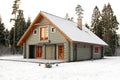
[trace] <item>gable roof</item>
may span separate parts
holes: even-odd
[[[82,26],[82,30],[81,30],[77,27],[77,23],[70,21],[69,21],[65,19],[51,14],[41,11],[33,22],[27,30],[19,41],[17,45],[19,46],[23,45],[23,44],[29,36],[32,31],[35,27],[35,23],[39,21],[38,20],[40,21],[40,18],[43,17],[46,19],[61,32],[68,40],[75,42],[79,42],[93,44],[107,46],[107,44],[102,40],[98,37],[92,32],[87,28],[84,26]]]

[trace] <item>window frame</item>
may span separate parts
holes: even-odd
[[[33,32],[34,35],[37,35],[37,31],[38,33],[37,29],[34,29]],[[35,31],[36,31],[36,32],[35,33]]]
[[[98,54],[100,51],[100,47],[99,46],[95,46],[94,49],[94,53]]]
[[[40,36],[40,41],[48,40],[48,35],[49,31],[48,33],[48,27],[46,26],[41,26],[40,29],[40,34],[39,32]]]
[[[57,30],[53,27],[51,27],[51,33],[55,33],[56,31]]]

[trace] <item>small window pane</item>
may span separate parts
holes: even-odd
[[[99,47],[95,47],[95,53],[99,53]]]
[[[51,30],[52,34],[53,33],[57,30],[56,29],[52,27]]]
[[[37,31],[36,28],[33,32],[33,34],[37,34]]]

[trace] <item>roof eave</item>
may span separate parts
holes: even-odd
[[[99,44],[93,43],[83,42],[77,41],[73,41],[73,43],[80,43],[92,45],[97,45],[105,47],[106,47],[110,46],[107,44]]]
[[[23,44],[27,39],[32,31],[33,28],[36,28],[32,26],[36,26],[34,24],[36,23],[38,18],[40,18],[41,11],[40,13],[39,11],[39,13],[32,23],[31,24],[23,35],[20,39],[17,44],[17,46],[22,46]]]

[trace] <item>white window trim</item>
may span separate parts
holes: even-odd
[[[93,48],[94,54],[100,54],[100,46],[94,46],[94,50]],[[95,53],[95,48],[98,47],[98,51],[99,52]]]
[[[36,35],[37,35],[38,31],[39,30],[35,29],[33,30],[33,34]],[[36,32],[35,34],[34,32],[35,30]]]
[[[51,33],[55,33],[56,31],[57,30],[53,27],[51,27],[51,32]],[[54,30],[53,32],[52,30],[53,28]]]
[[[48,41],[49,39],[49,25],[40,25],[39,28],[39,38],[40,42]],[[48,27],[48,40],[40,40],[40,28],[45,27],[45,26]]]

